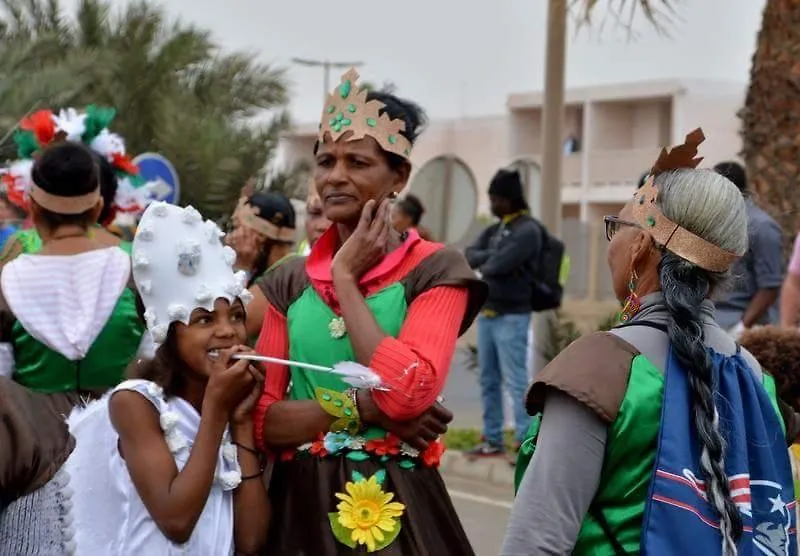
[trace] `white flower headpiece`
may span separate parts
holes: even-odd
[[[199,212],[191,206],[183,208],[162,202],[154,202],[145,210],[133,241],[132,258],[134,279],[145,307],[145,321],[155,343],[164,343],[171,322],[188,323],[192,311],[199,307],[213,312],[214,302],[221,297],[232,303],[237,296],[246,305],[253,297],[246,288],[247,278],[244,272],[234,272],[235,252],[220,241],[224,234],[212,220],[204,220]]]

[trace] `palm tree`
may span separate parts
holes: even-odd
[[[0,27],[0,50],[16,56],[0,62],[0,85],[0,124],[19,120],[33,103],[56,108],[66,105],[106,104],[119,110],[112,127],[125,137],[129,152],[156,151],[173,161],[182,181],[182,202],[191,203],[209,216],[218,216],[231,209],[245,180],[263,171],[281,132],[289,126],[286,112],[287,88],[283,71],[256,62],[252,56],[222,52],[212,41],[209,32],[177,21],[170,21],[162,8],[142,0],[127,5],[119,14],[112,14],[108,0],[81,0],[73,19],[63,17],[59,0],[0,0],[0,8],[4,13]],[[3,103],[7,94],[15,101]]]
[[[784,0],[767,0],[764,9],[756,49],[751,66],[749,86],[744,106],[740,112],[742,145],[741,155],[745,162],[752,189],[757,193],[761,205],[772,214],[784,231],[784,250],[787,256],[791,253],[794,240],[800,226],[800,195],[797,195],[798,167],[800,163],[800,120],[798,99],[800,90],[800,64],[797,53],[800,46],[800,14],[795,3]],[[639,6],[656,28],[663,31],[672,8],[668,0],[607,0],[615,9],[613,16],[618,19],[625,7],[633,11]],[[588,23],[598,0],[572,0],[578,3],[581,19]]]
[[[750,74],[750,81],[744,107],[739,113],[742,123],[742,152],[752,187],[759,196],[760,204],[771,213],[783,229],[785,253],[789,255],[798,229],[800,210],[800,197],[797,192],[800,157],[800,116],[798,100],[800,96],[800,62],[798,56],[800,45],[800,13],[794,3],[783,0],[768,0],[765,6]]]

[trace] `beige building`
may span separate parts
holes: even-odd
[[[631,195],[633,186],[654,161],[661,147],[683,141],[684,134],[700,125],[708,138],[701,149],[708,166],[725,159],[735,158],[740,146],[737,113],[744,101],[745,85],[736,83],[668,80],[571,89],[566,92],[562,194],[563,236],[573,263],[567,293],[574,299],[603,300],[612,296],[605,260],[605,245],[602,230],[602,215],[615,213]],[[515,164],[525,175],[533,214],[539,214],[539,165],[541,149],[543,93],[532,92],[509,95],[506,115],[454,120],[433,120],[416,145],[412,157],[414,168],[409,189],[421,198],[427,209],[423,222],[438,239],[461,245],[472,239],[488,218],[487,186],[497,168]],[[291,164],[303,159],[311,161],[317,124],[297,126],[283,142],[284,162]]]

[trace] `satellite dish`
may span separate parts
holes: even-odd
[[[420,168],[411,181],[410,192],[418,197],[426,210],[420,224],[430,231],[436,241],[451,244],[459,242],[468,231],[475,217],[478,202],[477,183],[472,173],[464,162],[453,156],[443,156],[432,159]]]

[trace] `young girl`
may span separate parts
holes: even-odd
[[[220,243],[220,231],[212,221],[204,222],[197,210],[158,203],[145,211],[133,243],[134,278],[145,309],[144,318],[158,348],[154,359],[137,363],[131,373],[134,378],[117,386],[109,397],[108,412],[113,429],[112,441],[100,440],[99,445],[110,446],[110,491],[100,503],[82,495],[75,503],[77,546],[81,553],[144,554],[188,553],[202,555],[257,554],[264,544],[270,515],[261,459],[254,446],[251,411],[262,389],[263,374],[246,361],[233,359],[232,354],[247,350],[244,302],[248,301],[243,277],[232,270],[235,255]],[[69,465],[75,490],[106,491],[87,471],[90,458],[98,459],[98,434],[89,426],[70,423],[78,445]],[[111,529],[115,539],[99,540],[97,529]]]

